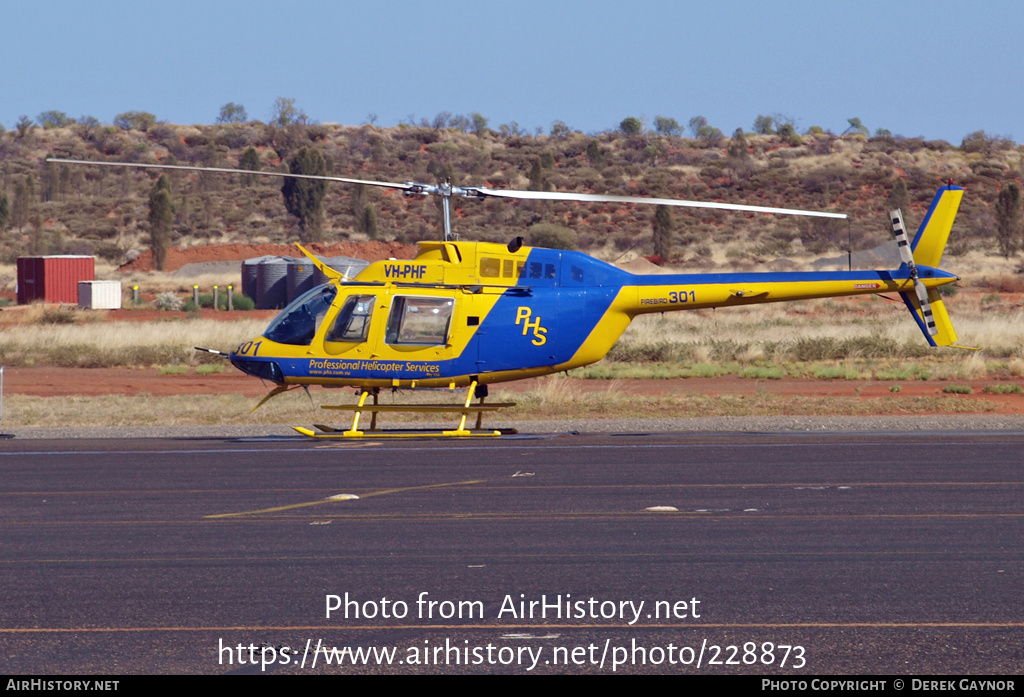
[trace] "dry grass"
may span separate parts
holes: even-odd
[[[105,367],[180,364],[193,365],[218,359],[214,356],[194,351],[194,345],[225,350],[262,333],[267,323],[265,319],[243,320],[229,322],[198,319],[175,319],[166,321],[144,322],[93,322],[73,324],[22,324],[0,328],[0,360],[3,364],[16,366],[51,365],[66,367]]]
[[[862,359],[891,359],[940,362],[961,378],[981,377],[991,370],[990,361],[1011,358],[1010,371],[1021,370],[1020,358],[1024,352],[1024,311],[1016,304],[994,310],[981,307],[980,294],[961,292],[947,303],[962,344],[985,347],[983,352],[964,352],[953,349],[930,349],[902,304],[871,296],[687,312],[642,316],[635,320],[609,354],[608,361],[635,364],[639,362],[703,362],[752,364]]]
[[[301,392],[284,394],[270,401],[253,414],[248,413],[257,402],[239,395],[195,395],[165,396],[155,399],[149,395],[116,395],[53,397],[48,398],[9,394],[5,398],[3,423],[6,428],[38,426],[44,424],[72,427],[95,426],[99,427],[209,425],[264,423],[286,423],[305,424],[324,418],[321,410],[312,408],[308,399]]]
[[[951,396],[871,398],[796,397],[760,391],[752,395],[738,394],[709,395],[691,392],[671,394],[645,395],[622,392],[612,382],[606,391],[580,393],[568,388],[557,378],[548,378],[545,384],[535,390],[524,392],[507,392],[500,389],[495,390],[495,400],[518,401],[513,416],[524,419],[565,418],[567,414],[583,418],[679,417],[801,415],[867,415],[892,412],[912,414],[961,413],[987,412],[996,410],[996,404],[985,400],[964,401]]]

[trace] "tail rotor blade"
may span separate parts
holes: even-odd
[[[915,277],[914,282],[915,289],[922,315],[927,331],[930,336],[935,336],[938,332],[936,323],[929,298],[927,289],[922,281]]]
[[[900,209],[894,209],[890,214],[894,237],[895,237],[902,262],[913,268],[914,264],[913,255],[905,228],[902,213]]]

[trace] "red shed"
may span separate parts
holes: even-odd
[[[55,255],[38,257],[18,257],[17,262],[17,300],[19,304],[26,304],[38,300],[50,303],[65,303],[78,304],[78,281],[94,281],[95,273],[95,258],[90,256]]]

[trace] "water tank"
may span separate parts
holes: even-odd
[[[244,260],[242,263],[241,276],[241,293],[246,296],[255,301],[257,294],[257,275],[258,265],[267,260],[278,259],[273,255],[265,255]]]
[[[287,267],[287,300],[290,302],[308,290],[324,282],[323,276],[315,266],[306,258],[292,259]]]
[[[276,309],[283,308],[287,303],[287,272],[288,266],[293,260],[289,257],[271,257],[256,265],[257,271],[256,296],[255,301],[257,309]]]

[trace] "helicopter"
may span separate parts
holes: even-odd
[[[356,405],[323,405],[324,409],[353,411],[353,423],[347,430],[319,424],[294,430],[314,438],[405,436],[499,436],[510,431],[482,429],[482,415],[514,404],[486,402],[489,385],[571,370],[602,360],[635,317],[645,314],[866,294],[898,293],[931,346],[953,346],[958,339],[938,289],[960,278],[938,268],[964,191],[951,183],[939,189],[913,241],[908,238],[900,209],[889,213],[902,264],[895,270],[872,270],[644,275],[630,273],[581,252],[526,246],[520,236],[505,244],[456,240],[451,231],[450,199],[453,195],[469,199],[551,200],[656,205],[845,219],[842,213],[645,197],[511,190],[483,187],[384,182],[337,177],[192,166],[90,161],[50,158],[49,162],[204,171],[312,179],[399,189],[406,197],[441,196],[443,239],[421,242],[415,259],[376,261],[349,279],[297,245],[328,280],[295,299],[276,316],[261,336],[245,341],[229,352],[201,349],[226,356],[237,369],[277,385],[254,409],[284,391],[314,385],[358,388]],[[377,428],[377,414],[383,412],[459,413],[456,429],[428,432],[386,431]],[[393,389],[466,388],[466,398],[459,404],[379,404],[380,390]],[[363,413],[372,414],[369,429],[359,427]],[[475,426],[466,428],[470,414],[476,414]]]

